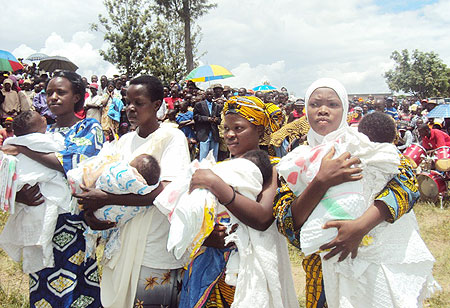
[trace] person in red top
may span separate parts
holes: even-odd
[[[430,129],[427,124],[422,124],[418,129],[419,134],[422,140],[422,144],[425,149],[428,150],[436,149],[443,146],[450,146],[450,136],[444,132],[438,129]]]
[[[174,104],[176,101],[180,101],[183,100],[179,97],[179,93],[178,88],[176,85],[171,88],[170,97],[165,97],[164,100],[165,104],[166,102],[167,107],[169,110],[174,109]]]
[[[306,114],[303,112],[305,105],[304,101],[300,99],[298,99],[293,105],[294,110],[289,114],[288,123],[292,122],[293,121],[302,117],[302,116]]]
[[[9,117],[8,116],[5,120],[4,124],[5,128],[1,129],[0,130],[0,146],[2,146],[5,139],[6,139],[15,135],[14,134],[12,126],[13,122],[13,118]]]

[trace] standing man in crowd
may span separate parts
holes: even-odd
[[[195,124],[194,128],[196,133],[197,138],[200,144],[199,160],[202,161],[212,149],[215,158],[217,161],[219,142],[219,133],[218,126],[221,122],[221,114],[222,108],[212,101],[214,94],[213,89],[209,88],[206,91],[206,99],[196,104],[194,108],[194,118]]]
[[[42,90],[34,97],[33,101],[33,105],[35,109],[40,115],[45,117],[47,121],[47,124],[51,124],[55,123],[55,117],[48,107],[47,102],[47,95],[45,91],[45,84],[44,82],[40,82],[38,87]]]
[[[89,87],[91,94],[85,101],[84,106],[86,113],[86,118],[93,118],[100,122],[101,120],[102,106],[103,108],[102,101],[102,96],[98,95],[98,90],[99,86],[95,83],[90,83]]]
[[[397,110],[394,106],[394,101],[392,97],[387,97],[385,106],[385,113],[391,116],[394,120],[398,121],[399,120],[399,116]]]
[[[7,77],[3,82],[3,88],[1,91],[4,97],[4,101],[0,106],[0,113],[2,121],[9,116],[13,117],[17,115],[20,111],[20,102],[18,93],[12,89],[13,85],[13,81]]]

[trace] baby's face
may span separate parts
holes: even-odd
[[[37,112],[33,112],[33,115],[30,122],[30,126],[33,127],[35,132],[40,133],[45,133],[47,128],[47,123],[46,119]]]

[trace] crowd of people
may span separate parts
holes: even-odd
[[[263,92],[215,84],[203,91],[190,81],[179,83],[172,80],[166,87],[157,78],[147,75],[129,79],[127,75],[83,78],[74,72],[60,71],[48,76],[2,75],[0,152],[18,157],[18,167],[24,157],[63,175],[72,189],[71,203],[76,202],[81,206],[57,204],[52,238],[44,245],[39,237],[33,242],[19,243],[10,230],[0,236],[0,246],[14,259],[30,261],[53,247],[51,262],[43,263],[26,272],[30,274],[30,307],[179,307],[298,307],[285,238],[305,254],[302,265],[306,273],[306,307],[421,307],[423,300],[439,287],[432,277],[433,257],[420,237],[412,208],[420,196],[414,171],[409,161],[396,150],[406,150],[414,143],[422,143],[427,150],[450,144],[450,138],[444,131],[450,128],[450,122],[425,116],[436,106],[433,102],[388,97],[376,100],[371,96],[365,101],[357,97],[350,101],[344,87],[335,79],[319,79],[309,87],[304,98],[295,98],[284,89]],[[5,231],[19,223],[38,234],[49,215],[45,209],[32,225],[26,207],[49,206],[53,193],[42,190],[41,181],[55,181],[48,179],[24,182],[17,190],[15,201],[26,209],[10,215]],[[115,228],[121,230],[113,237],[115,252],[105,257],[100,278],[95,254],[86,255],[86,239],[93,231]],[[47,122],[47,133],[62,138],[60,150],[41,151],[20,141],[28,135],[42,134],[42,122]],[[121,212],[114,217],[98,214],[108,212],[118,204]],[[206,161],[218,162],[218,168],[198,168]],[[177,235],[179,253],[167,248]],[[208,190],[210,195],[193,194],[200,189]],[[132,209],[127,220],[122,220],[127,208]],[[133,183],[139,183],[138,189],[132,190]]]

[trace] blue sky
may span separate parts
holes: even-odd
[[[427,5],[432,4],[438,2],[438,0],[375,0],[375,4],[380,7],[382,12],[391,13],[396,13],[420,9]]]

